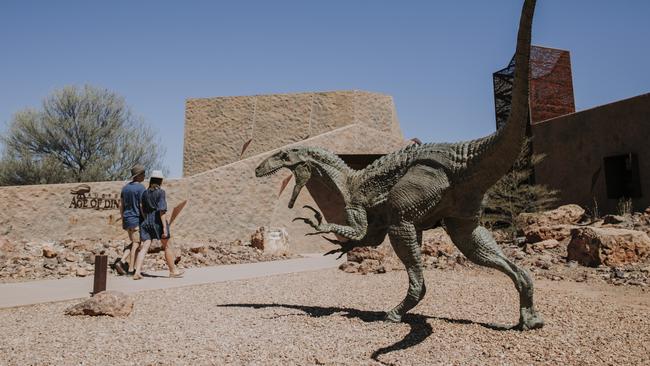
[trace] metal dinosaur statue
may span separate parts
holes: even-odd
[[[533,305],[533,283],[529,274],[506,257],[488,230],[479,224],[479,214],[482,200],[486,191],[509,170],[517,158],[524,139],[529,107],[529,64],[532,21],[536,0],[525,0],[522,11],[515,55],[516,64],[511,112],[506,124],[489,136],[467,142],[412,145],[384,156],[362,170],[352,170],[336,155],[324,149],[313,147],[298,147],[281,150],[263,161],[256,169],[256,177],[271,175],[283,168],[291,170],[295,177],[295,185],[288,206],[292,208],[299,193],[310,179],[319,180],[335,192],[339,192],[344,202],[346,224],[324,223],[319,212],[310,207],[315,213],[315,219],[297,217],[314,228],[314,234],[331,233],[348,241],[327,239],[341,247],[328,253],[345,253],[357,246],[376,246],[382,243],[387,234],[395,253],[405,265],[409,280],[408,291],[403,301],[386,313],[386,320],[399,322],[404,314],[418,304],[425,294],[421,254],[422,231],[443,224],[453,242],[468,259],[477,264],[497,269],[511,278],[519,294],[520,316],[517,328],[523,330],[543,327],[544,322]]]

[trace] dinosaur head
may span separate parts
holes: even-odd
[[[294,175],[296,183],[292,192],[288,207],[293,208],[296,199],[301,190],[306,184],[311,177],[311,168],[309,155],[305,153],[304,149],[300,148],[291,148],[289,149],[284,149],[272,155],[259,164],[255,171],[257,177],[269,176],[284,168],[291,170]]]

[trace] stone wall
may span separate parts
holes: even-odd
[[[560,190],[561,204],[575,203],[592,210],[596,199],[600,213],[615,213],[617,209],[618,199],[608,198],[604,162],[605,157],[631,153],[636,154],[640,171],[641,196],[633,199],[633,207],[637,210],[643,210],[650,205],[650,93],[538,123],[532,126],[534,140],[533,144],[535,153],[547,155],[535,168],[536,182]]]
[[[392,97],[385,95],[360,91],[337,91],[330,92],[287,94],[189,99],[186,102],[186,111],[183,171],[184,176],[189,176],[232,163],[246,158],[353,124],[360,124],[394,136],[402,137]]]
[[[303,214],[301,207],[306,204],[316,205],[309,191],[303,190],[293,210],[287,208],[293,182],[278,196],[281,182],[291,172],[285,171],[270,177],[258,178],[254,176],[254,168],[274,151],[268,151],[202,173],[179,179],[165,181],[163,187],[167,192],[168,206],[172,207],[184,200],[188,200],[187,206],[172,227],[172,235],[179,240],[209,240],[230,241],[238,239],[248,241],[252,233],[260,226],[285,227],[289,234],[290,250],[298,253],[322,251],[332,246],[318,236],[305,237],[307,226],[299,222],[292,223],[290,219]],[[102,239],[126,238],[119,219],[119,209],[98,210],[91,208],[71,208],[71,201],[76,196],[70,193],[78,184],[0,187],[0,234],[16,239],[60,241],[73,238]],[[381,131],[360,123],[347,125],[292,144],[324,147],[336,153],[357,154],[381,154],[393,151],[405,145],[400,133]],[[102,194],[111,197],[118,193],[125,182],[98,182],[86,184],[92,189],[87,196],[101,198]],[[329,220],[336,221],[336,208],[341,205],[331,193],[331,200],[319,200],[320,208]],[[308,186],[311,190],[323,188]]]

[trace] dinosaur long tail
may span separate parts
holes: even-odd
[[[514,81],[510,114],[506,123],[495,133],[484,138],[470,142],[466,147],[469,156],[467,160],[467,168],[483,175],[488,188],[506,173],[507,173],[518,157],[525,139],[526,127],[529,122],[529,91],[530,57],[532,24],[536,2],[536,0],[525,0],[522,9],[517,39],[517,43],[515,55],[515,64]]]

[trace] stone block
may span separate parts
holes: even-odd
[[[624,229],[612,228],[601,228],[585,227],[572,230],[572,237],[567,249],[569,260],[574,260],[586,266],[596,267],[600,265],[606,265],[610,267],[645,261],[650,257],[650,237],[644,232]]]

